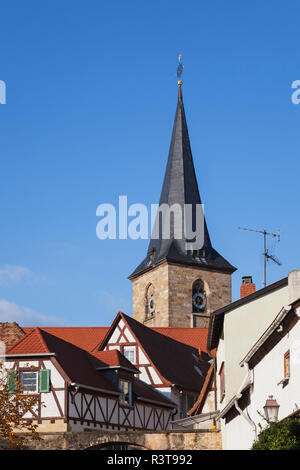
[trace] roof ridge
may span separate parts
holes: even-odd
[[[45,350],[45,352],[51,352],[48,347],[43,336],[41,328],[37,327],[35,327],[35,330]]]

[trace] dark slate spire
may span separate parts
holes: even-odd
[[[185,204],[191,204],[194,206],[201,203],[191,149],[183,102],[181,86],[182,82],[178,81],[178,100],[168,159],[161,195],[159,204],[168,204],[170,208],[174,204],[179,204],[183,208]],[[174,238],[174,227],[171,222],[170,238],[166,240],[161,237],[158,239],[151,238],[146,258],[143,261],[129,277],[133,277],[151,268],[164,260],[185,264],[231,272],[237,270],[219,254],[212,246],[206,223],[204,220],[204,243],[202,249],[194,251],[187,251],[185,239],[178,239]]]

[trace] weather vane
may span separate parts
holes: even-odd
[[[177,75],[178,81],[178,85],[182,85],[181,77],[183,70],[183,65],[181,61],[181,59],[182,55],[180,53],[178,59],[179,63],[177,69]]]

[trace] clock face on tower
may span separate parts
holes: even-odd
[[[194,309],[197,311],[204,311],[206,307],[206,296],[204,292],[194,292],[192,300]]]
[[[192,308],[193,312],[204,312],[206,309],[207,304],[207,300],[206,295],[204,289],[204,284],[202,280],[199,279],[194,282],[192,290]]]

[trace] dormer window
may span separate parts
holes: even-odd
[[[119,382],[119,388],[122,393],[119,399],[121,404],[132,406],[132,383],[129,381],[122,379],[120,379]]]

